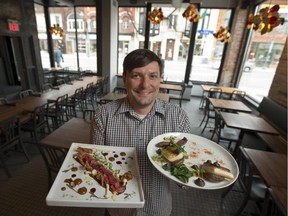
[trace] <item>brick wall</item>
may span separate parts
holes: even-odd
[[[287,41],[288,37],[287,36],[285,46],[282,53],[277,69],[272,83],[271,86],[268,96],[270,98],[276,102],[287,108],[287,62]]]

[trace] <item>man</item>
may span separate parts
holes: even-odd
[[[54,59],[57,64],[57,67],[61,67],[61,59],[63,63],[64,61],[64,59],[61,51],[56,45],[54,48]]]
[[[127,90],[127,97],[122,99],[111,102],[96,109],[95,118],[91,126],[92,143],[99,145],[106,145],[128,147],[136,147],[138,161],[140,168],[145,199],[145,204],[143,209],[108,209],[111,216],[128,216],[132,215],[143,216],[170,216],[172,208],[172,199],[169,179],[157,171],[150,162],[146,153],[146,147],[150,140],[161,134],[171,132],[191,132],[190,124],[187,116],[181,108],[177,105],[163,101],[157,98],[160,86],[160,71],[162,66],[161,61],[157,55],[150,50],[142,49],[137,49],[128,54],[125,58],[123,64],[123,78],[124,84]]]

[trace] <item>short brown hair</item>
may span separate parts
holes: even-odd
[[[155,53],[150,50],[146,49],[136,49],[128,54],[125,58],[123,62],[123,73],[131,72],[134,68],[143,67],[149,64],[154,61],[155,61],[158,63],[159,67],[159,72],[160,72],[163,66],[161,60]]]

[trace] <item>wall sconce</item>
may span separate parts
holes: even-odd
[[[163,13],[161,8],[157,9],[154,9],[151,13],[151,10],[148,14],[148,20],[152,22],[154,24],[159,24],[164,18]]]
[[[189,5],[183,13],[182,16],[191,22],[194,21],[192,22],[197,22],[200,18],[199,12],[196,4],[192,4],[190,5]]]
[[[266,34],[264,33],[270,32],[276,27],[280,25],[280,24],[283,25],[286,19],[279,17],[278,9],[279,11],[280,7],[279,5],[275,5],[269,9],[269,7],[263,8],[258,12],[260,13],[255,16],[251,13],[249,15],[247,23],[247,29],[250,29],[253,25],[253,28],[256,32],[259,28],[261,31],[261,35]]]
[[[218,39],[223,43],[230,42],[231,40],[231,34],[228,29],[228,27],[224,28],[222,25],[219,30],[215,33],[212,35],[217,39]]]
[[[63,35],[63,29],[58,25],[60,24],[52,24],[54,25],[50,27],[50,32],[53,36],[53,33],[55,35],[59,35],[61,38]]]

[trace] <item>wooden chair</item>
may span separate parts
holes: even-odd
[[[182,102],[184,95],[187,85],[184,83],[182,85],[181,83],[181,88],[182,88],[180,93],[179,95],[173,94],[169,94],[169,102],[173,100],[177,100],[179,102],[179,106],[182,107]]]
[[[215,108],[215,113],[214,130],[212,135],[210,139],[213,140],[215,134],[217,137],[217,141],[218,145],[221,140],[228,141],[228,150],[230,150],[231,146],[231,145],[234,141],[236,144],[239,139],[240,130],[239,130],[225,126],[225,125],[222,119],[218,110],[216,109]],[[236,147],[233,149],[236,150]]]
[[[234,216],[240,216],[249,200],[255,201],[259,208],[263,204],[267,188],[262,180],[260,176],[255,173],[253,164],[252,163],[242,146],[238,147],[236,158],[239,168],[239,175],[237,180],[229,190],[222,194],[221,201],[221,206],[223,210],[223,205],[231,199],[230,195],[236,196],[239,201],[238,205],[235,208]]]
[[[40,151],[45,163],[48,173],[48,190],[49,190],[53,183],[55,176],[58,172],[59,171],[66,156],[67,153],[68,152],[63,149],[52,146],[46,145],[40,145]]]
[[[30,159],[24,145],[23,144],[21,135],[20,130],[20,125],[19,118],[15,116],[12,117],[1,122],[0,123],[0,161],[3,165],[8,177],[12,176],[10,171],[8,168],[8,166],[5,161],[5,155],[9,150],[13,150],[17,149],[17,147],[22,150],[28,162],[30,161]]]
[[[21,129],[22,131],[31,133],[31,137],[34,138],[36,144],[38,145],[40,139],[46,135],[46,134],[50,134],[51,131],[49,126],[47,117],[48,111],[48,103],[43,104],[43,105],[36,107],[32,113],[29,113],[32,115],[32,119],[21,126]],[[46,131],[47,129],[47,133]]]

